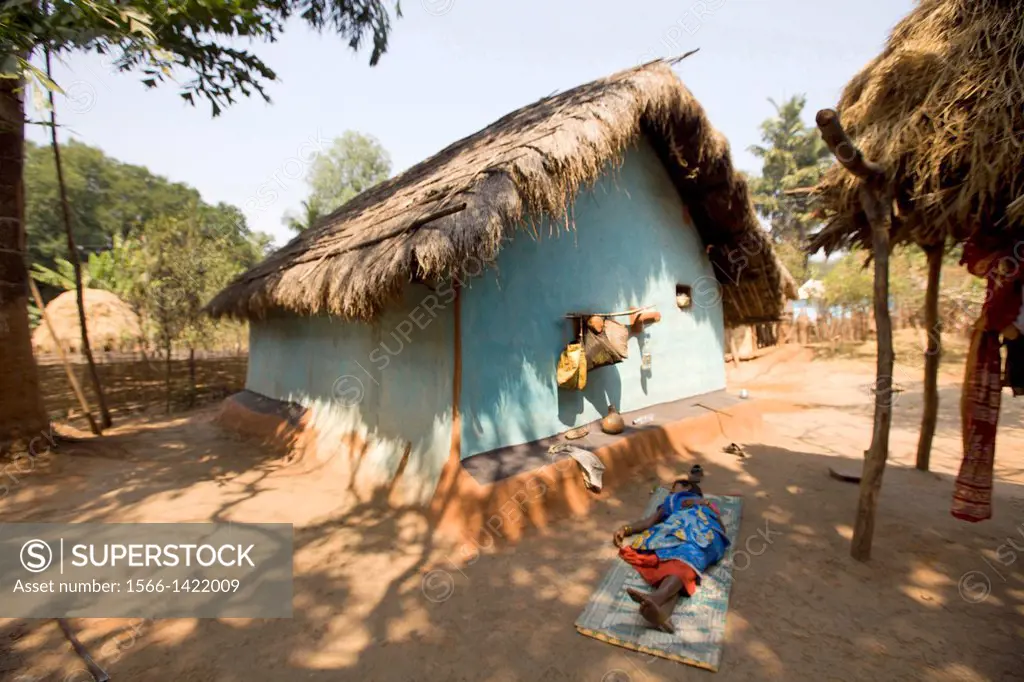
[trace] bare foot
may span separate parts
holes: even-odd
[[[643,604],[648,598],[648,594],[639,591],[631,588],[627,588],[626,591],[629,597],[635,602],[639,604]]]
[[[627,588],[627,594],[636,602],[641,605],[639,611],[642,617],[653,627],[667,633],[674,633],[674,629],[670,622],[671,612],[666,607],[657,605],[649,596],[638,591]]]

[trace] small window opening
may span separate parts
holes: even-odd
[[[693,303],[692,292],[692,287],[688,285],[678,284],[676,286],[676,301],[678,308],[685,310],[691,308]]]

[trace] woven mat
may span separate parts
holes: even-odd
[[[626,593],[626,587],[649,591],[649,587],[629,564],[616,557],[612,568],[604,578],[575,624],[579,633],[625,648],[714,671],[718,670],[722,654],[729,595],[732,582],[733,555],[739,530],[742,505],[742,497],[707,495],[719,508],[726,531],[733,543],[727,551],[725,558],[708,571],[694,597],[681,599],[672,616],[675,633],[671,634],[651,628],[639,614],[637,606]],[[660,487],[653,493],[643,516],[651,514],[669,492]]]

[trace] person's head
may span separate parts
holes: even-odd
[[[672,486],[672,493],[687,492],[692,492],[699,496],[704,497],[698,483],[703,479],[703,469],[699,464],[695,464],[691,469],[689,476],[686,478],[680,478],[675,480]]]
[[[673,484],[672,489],[672,493],[688,492],[692,492],[699,496],[703,497],[703,494],[697,482],[686,479],[677,479]]]

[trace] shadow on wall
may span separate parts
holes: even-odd
[[[248,389],[275,399],[299,403],[307,408],[306,425],[310,433],[303,441],[303,455],[331,465],[332,471],[348,480],[352,489],[368,490],[389,486],[400,473],[399,492],[401,498],[428,502],[450,452],[454,361],[454,297],[443,297],[425,286],[414,285],[370,324],[326,317],[279,316],[253,326]]]
[[[497,267],[468,282],[462,298],[463,378],[461,399],[463,457],[545,438],[604,416],[612,403],[621,411],[630,411],[724,388],[724,332],[720,289],[699,235],[689,219],[676,189],[650,146],[645,143],[628,151],[620,168],[612,168],[594,187],[579,193],[572,210],[575,227],[571,232],[546,220],[528,230],[524,227],[498,255]],[[576,338],[568,313],[608,313],[654,305],[663,318],[629,340],[629,357],[621,363],[593,370],[583,392],[558,390],[555,373],[560,352]],[[676,304],[677,285],[692,287],[694,305],[682,310]],[[651,370],[643,370],[640,358],[646,349],[652,356]]]
[[[604,416],[612,404],[620,411],[630,411],[724,388],[724,335],[718,289],[708,289],[707,295],[685,311],[675,305],[675,281],[693,281],[694,274],[672,274],[680,271],[661,258],[651,261],[640,259],[630,269],[640,287],[619,288],[624,282],[605,279],[587,294],[561,303],[546,302],[551,311],[532,314],[507,338],[497,331],[489,337],[464,333],[462,415],[464,423],[463,458],[500,447],[539,440]],[[664,317],[641,332],[629,332],[627,360],[589,371],[584,391],[558,389],[556,381],[557,362],[564,347],[575,340],[571,321],[563,318],[568,311],[602,312],[654,305]],[[642,368],[642,355],[651,352],[652,368]],[[466,298],[474,297],[474,284],[469,282]],[[463,322],[463,329],[478,321]],[[624,324],[629,318],[621,317],[615,320]]]

